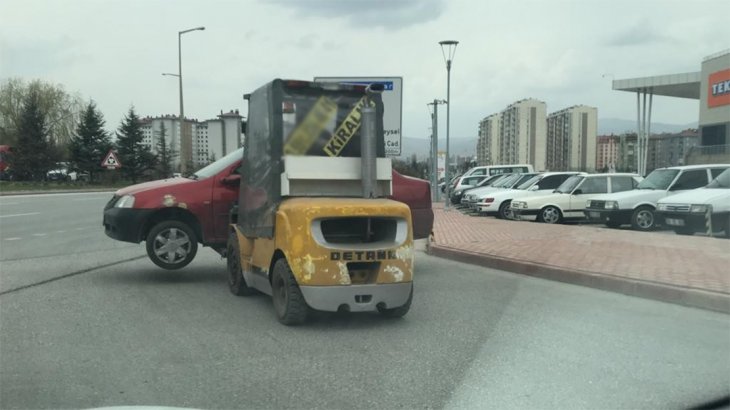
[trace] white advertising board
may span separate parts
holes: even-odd
[[[384,90],[382,94],[382,98],[384,110],[383,120],[385,145],[385,155],[391,157],[396,157],[401,155],[402,132],[402,85],[403,81],[402,77],[315,77],[313,81],[320,82],[332,82],[361,85],[368,85],[374,83],[383,84]]]

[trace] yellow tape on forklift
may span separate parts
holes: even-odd
[[[323,149],[330,157],[338,156],[360,127],[362,118],[361,110],[365,105],[365,97],[362,97],[357,103],[345,119],[335,131],[332,137],[325,145]]]
[[[305,155],[322,132],[337,114],[337,104],[332,100],[325,96],[321,96],[316,102],[300,124],[293,131],[284,146],[284,155]]]

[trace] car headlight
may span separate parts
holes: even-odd
[[[124,195],[116,202],[115,207],[116,208],[131,208],[134,206],[135,198],[133,195]]]
[[[708,211],[709,207],[708,205],[691,205],[690,210],[691,213],[705,213]]]
[[[659,211],[667,211],[668,207],[668,205],[666,204],[658,204],[657,209]]]
[[[511,203],[512,207],[512,208],[521,209],[526,209],[527,207],[527,203],[525,202],[514,201]]]
[[[616,201],[606,201],[604,207],[606,209],[618,209],[618,202]]]
[[[492,203],[494,202],[494,198],[482,198],[477,202],[484,203]]]
[[[591,200],[587,200],[586,203],[585,207],[588,208],[592,207],[591,206]]]

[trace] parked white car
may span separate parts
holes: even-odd
[[[657,219],[679,234],[691,235],[697,232],[712,233],[724,231],[726,238],[730,238],[730,169],[726,169],[706,187],[660,199],[657,203]]]
[[[586,204],[586,215],[590,221],[604,224],[610,227],[616,227],[626,224],[630,224],[634,230],[647,231],[654,229],[656,225],[654,212],[659,199],[672,195],[705,186],[722,172],[730,168],[730,164],[712,164],[710,165],[696,165],[662,168],[654,170],[639,184],[635,190],[611,194],[599,195],[589,198]]]
[[[584,211],[587,198],[600,194],[628,191],[635,188],[642,179],[637,174],[625,173],[615,173],[611,174],[601,174],[575,175],[569,178],[553,192],[549,194],[515,200],[511,203],[513,218],[520,220],[530,220],[548,223],[557,223],[572,220],[578,220],[585,219]]]
[[[530,173],[534,172],[533,166],[529,164],[510,164],[506,165],[477,166],[470,169],[463,176],[472,176],[483,175],[487,176],[500,174],[517,173]]]
[[[499,182],[487,187],[477,188],[471,190],[464,194],[462,198],[462,205],[467,206],[470,210],[477,211],[477,201],[481,198],[490,193],[515,188],[537,175],[536,173],[524,173],[522,174],[512,174]]]
[[[496,192],[484,194],[478,198],[476,205],[477,210],[481,214],[489,216],[495,216],[501,219],[506,219],[511,217],[511,210],[510,206],[512,200],[541,195],[552,192],[570,177],[574,175],[585,175],[585,173],[573,172],[547,172],[534,176],[520,185],[515,189],[504,190]]]

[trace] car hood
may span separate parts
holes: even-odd
[[[718,203],[721,201],[730,201],[730,189],[716,188],[700,188],[686,192],[685,192],[660,199],[657,203],[688,204],[709,204]]]
[[[196,180],[185,178],[170,178],[172,179],[157,180],[133,185],[120,189],[114,194],[118,196],[138,194],[144,192],[151,191],[163,188],[168,189],[172,187],[177,187],[197,182]]]
[[[520,198],[533,195],[537,195],[540,193],[534,193],[530,191],[524,190],[510,189],[505,190],[501,190],[487,195],[486,197],[490,197],[495,198],[495,203],[500,199],[511,199]],[[484,195],[481,197],[485,197]]]
[[[506,190],[506,188],[494,187],[489,186],[487,187],[483,187],[473,188],[469,190],[468,189],[468,194],[471,195],[475,195],[478,197],[488,193]]]

